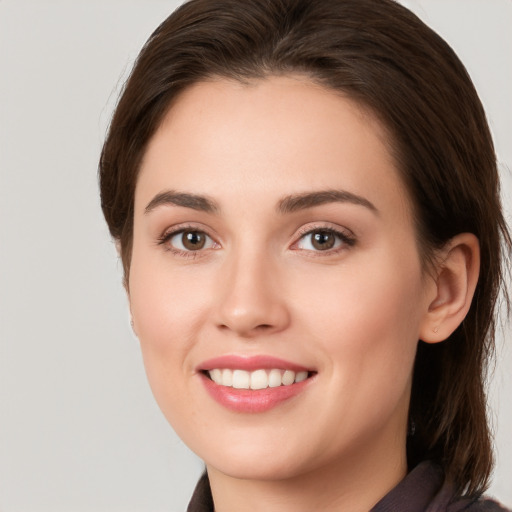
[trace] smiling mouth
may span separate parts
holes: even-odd
[[[311,377],[312,373],[307,371],[298,371],[277,369],[258,369],[253,371],[249,371],[238,369],[228,369],[216,368],[202,372],[212,381],[219,386],[236,389],[255,390],[260,390],[270,388],[276,388],[290,386],[294,384],[302,382]]]

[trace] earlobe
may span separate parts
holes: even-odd
[[[428,343],[437,343],[443,341],[449,337],[463,321],[470,307],[478,279],[480,263],[480,256],[479,243],[477,237],[470,233],[462,233],[451,239],[443,249],[435,269],[435,296],[429,304],[420,329],[420,339]]]

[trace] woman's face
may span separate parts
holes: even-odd
[[[432,283],[422,271],[408,197],[386,144],[386,136],[376,120],[347,99],[296,76],[260,80],[248,85],[220,80],[190,86],[172,107],[147,148],[135,194],[134,240],[129,282],[129,295],[135,330],[139,338],[149,381],[159,406],[178,434],[214,471],[245,478],[286,478],[317,469],[383,457],[403,463],[412,369],[417,343],[432,295]]]

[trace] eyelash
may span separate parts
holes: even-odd
[[[312,235],[316,233],[322,233],[334,235],[341,243],[339,247],[328,249],[324,251],[320,250],[298,249],[296,250],[303,250],[311,253],[316,257],[329,256],[340,252],[354,246],[357,241],[355,235],[348,229],[342,231],[326,225],[316,225],[312,227],[310,226],[300,229],[298,236],[298,240],[292,246],[296,246],[309,235]]]
[[[178,256],[188,258],[197,258],[203,250],[200,249],[195,251],[191,250],[182,250],[172,246],[169,242],[174,237],[185,232],[196,233],[204,235],[213,241],[213,239],[204,229],[200,229],[196,226],[189,225],[187,226],[180,226],[175,228],[170,231],[165,231],[158,239],[157,244],[165,247],[165,250],[170,252]],[[214,244],[218,245],[215,241]]]
[[[355,245],[357,240],[352,232],[348,230],[342,231],[329,226],[321,225],[310,227],[306,227],[301,229],[298,234],[298,239],[292,245],[292,247],[296,246],[308,236],[317,233],[332,234],[341,242],[341,246],[325,250],[326,251],[296,248],[295,250],[305,251],[313,254],[317,257],[332,255],[351,247]],[[169,242],[174,236],[188,232],[201,234],[209,238],[215,245],[219,246],[207,232],[195,226],[180,226],[170,231],[164,232],[158,239],[157,244],[165,246],[165,250],[169,251],[178,256],[189,258],[196,258],[206,249],[190,250],[182,250],[172,246]]]

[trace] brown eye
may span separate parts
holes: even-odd
[[[314,248],[321,251],[326,250],[333,248],[336,242],[336,237],[334,233],[330,231],[319,231],[311,234],[311,243]]]
[[[355,243],[355,239],[352,234],[340,232],[336,230],[326,228],[324,229],[314,229],[304,234],[296,244],[295,247],[302,250],[306,250],[314,252],[326,252],[335,249],[346,247],[352,247]]]
[[[216,245],[212,239],[204,232],[195,230],[183,230],[175,233],[168,237],[166,242],[175,250],[184,252],[199,251],[205,249],[213,248]]]
[[[186,231],[182,233],[182,243],[185,249],[193,251],[203,249],[206,243],[206,236],[202,233],[195,231]]]

